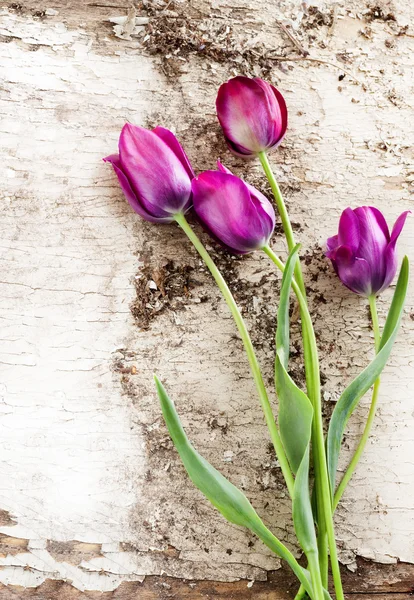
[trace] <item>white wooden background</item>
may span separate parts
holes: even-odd
[[[227,152],[215,119],[214,102],[218,84],[237,73],[264,75],[284,92],[290,112],[290,127],[282,147],[271,157],[308,259],[306,269],[326,379],[324,394],[328,410],[345,385],[370,360],[373,345],[365,303],[340,286],[323,256],[323,242],[334,233],[342,208],[375,203],[391,222],[412,204],[413,169],[413,7],[402,0],[365,5],[355,1],[310,7],[304,15],[299,2],[270,3],[264,0],[200,0],[137,4],[138,28],[115,26],[110,19],[127,15],[130,5],[120,0],[39,2],[4,5],[0,10],[1,289],[0,404],[0,527],[3,549],[0,559],[0,582],[34,587],[47,579],[67,580],[79,590],[106,590],[162,572],[179,577],[230,580],[241,577],[260,580],[279,563],[249,534],[225,523],[190,484],[169,441],[152,384],[154,370],[164,379],[196,448],[244,490],[266,522],[290,545],[294,544],[289,505],[273,455],[243,352],[228,311],[193,250],[175,227],[144,224],[125,203],[112,170],[100,158],[115,151],[119,132],[125,120],[146,126],[163,125],[176,131],[197,171],[214,167],[216,158],[267,192],[258,164],[238,161]],[[414,561],[413,298],[411,290],[401,333],[384,376],[377,420],[365,455],[337,514],[337,532],[343,561],[353,568],[357,555],[383,562]],[[219,253],[219,260],[242,306],[271,390],[272,351],[270,335],[277,302],[278,277],[263,255],[234,260]],[[172,274],[173,297],[142,331],[130,311],[136,299],[135,284],[141,289],[163,269],[169,271],[191,269],[189,294],[185,293],[181,276]],[[360,433],[369,400],[365,398],[347,434],[342,465]],[[409,220],[399,243],[400,254],[414,252],[413,226]],[[280,27],[285,22],[310,55],[305,60]],[[156,310],[164,300],[158,290],[149,290],[149,302]],[[384,317],[391,291],[380,298],[380,317]],[[276,234],[272,246],[284,255],[283,237]],[[269,59],[270,55],[294,57],[292,61]]]

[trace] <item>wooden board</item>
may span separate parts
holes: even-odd
[[[400,0],[363,5],[359,2],[320,3],[304,12],[299,1],[270,3],[266,0],[203,0],[136,3],[137,29],[118,25],[131,9],[127,1],[24,0],[0,7],[1,290],[0,405],[0,579],[3,597],[75,597],[80,594],[147,594],[148,598],[205,594],[267,594],[287,592],[278,579],[279,561],[253,536],[224,522],[188,481],[163,425],[152,381],[154,370],[163,379],[198,450],[245,492],[267,524],[296,553],[289,501],[275,460],[241,345],[226,307],[192,248],[174,226],[158,227],[141,221],[126,204],[111,168],[100,159],[115,151],[120,129],[126,120],[148,127],[160,124],[175,130],[197,171],[214,167],[217,158],[269,195],[258,165],[229,155],[215,117],[214,102],[219,84],[236,73],[263,76],[281,88],[289,104],[289,135],[270,158],[287,200],[305,260],[305,272],[322,361],[325,409],[328,415],[345,384],[364,367],[374,351],[365,302],[341,287],[323,255],[325,239],[334,233],[342,208],[372,203],[383,210],[390,224],[413,203],[413,6]],[[355,570],[358,556],[384,563],[414,562],[414,449],[412,397],[414,308],[411,288],[401,333],[383,378],[378,415],[367,450],[336,516],[341,561]],[[272,389],[274,321],[280,280],[264,256],[230,258],[204,236],[230,285],[248,323],[268,387]],[[365,397],[347,432],[340,467],[344,468],[360,435],[369,401]],[[410,221],[399,243],[401,255],[414,249],[413,227]],[[286,254],[279,224],[272,245],[283,258]],[[293,374],[301,384],[304,370],[299,353],[293,364]],[[379,312],[383,322],[391,295],[391,289],[380,299]],[[393,592],[392,585],[378,589],[378,594]],[[298,344],[298,324],[291,339]],[[286,23],[296,42],[285,32]]]

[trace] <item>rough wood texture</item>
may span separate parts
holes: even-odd
[[[130,10],[129,2],[38,1],[9,4],[0,10],[0,125],[2,164],[1,389],[0,397],[1,525],[0,581],[11,586],[0,597],[24,597],[21,586],[32,588],[33,597],[77,598],[78,592],[120,590],[110,597],[128,598],[127,588],[147,590],[147,598],[169,598],[157,578],[136,584],[151,575],[230,582],[238,579],[264,581],[279,563],[254,537],[224,522],[190,485],[168,438],[153,390],[152,374],[155,370],[165,381],[196,447],[244,491],[272,529],[292,547],[293,537],[289,503],[268,438],[242,349],[229,314],[201,263],[177,228],[145,224],[127,207],[111,170],[100,158],[114,151],[119,131],[126,119],[146,126],[160,124],[175,129],[197,169],[214,168],[216,157],[267,193],[258,165],[229,156],[215,119],[214,100],[219,83],[238,72],[267,77],[284,91],[290,110],[290,128],[284,144],[271,157],[303,247],[307,280],[321,352],[327,414],[346,382],[364,366],[373,350],[365,303],[340,287],[323,255],[323,242],[335,229],[340,211],[347,205],[376,204],[391,221],[409,206],[413,183],[413,7],[400,0],[394,2],[320,4],[303,13],[300,3],[257,0],[202,0],[137,5],[138,26],[118,20]],[[336,517],[342,561],[355,569],[357,555],[383,562],[414,561],[412,362],[414,312],[411,293],[399,340],[383,378],[380,406],[371,442]],[[271,390],[274,318],[279,280],[263,255],[236,259],[212,249],[245,314]],[[365,398],[347,433],[341,467],[359,437],[369,398]],[[410,223],[401,239],[400,254],[414,248]],[[287,23],[306,55],[286,35],[277,22]],[[286,251],[279,231],[272,242],[279,253]],[[300,383],[303,369],[299,355],[293,366]],[[385,316],[389,292],[380,301],[380,317]],[[200,583],[206,598],[216,584]],[[231,593],[242,595],[244,580]],[[262,598],[271,597],[264,584]]]
[[[143,583],[125,582],[112,592],[81,592],[68,583],[48,580],[36,589],[23,590],[14,586],[0,587],[0,600],[12,598],[39,600],[49,600],[54,597],[63,600],[76,600],[80,598],[107,600],[157,600],[161,599],[198,600],[214,599],[231,600],[287,600],[293,596],[298,586],[289,568],[284,567],[276,571],[269,572],[267,582],[251,582],[244,580],[229,583],[213,581],[188,581],[164,577],[148,576]],[[414,566],[402,563],[394,565],[377,565],[358,559],[358,573],[352,573],[343,568],[343,583],[346,596],[355,599],[379,598],[383,600],[408,600],[412,595],[414,583]]]

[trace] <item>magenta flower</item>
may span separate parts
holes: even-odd
[[[194,175],[191,165],[183,149],[172,132],[162,127],[157,127],[152,131],[127,123],[122,129],[119,140],[119,153],[108,156],[103,160],[112,164],[126,198],[134,210],[147,221],[168,223],[172,221],[175,214],[187,212],[191,205],[191,181]]]
[[[218,161],[219,171],[206,171],[192,180],[193,199],[194,209],[199,220],[208,233],[235,254],[245,254],[261,248],[267,245],[274,229],[275,223],[275,215],[273,207],[266,197],[253,187],[235,176]]]
[[[381,293],[390,285],[397,271],[397,264],[396,243],[404,225],[407,215],[410,211],[403,212],[397,220],[390,235],[388,227],[384,217],[380,211],[374,207],[363,206],[354,210],[348,208],[343,211],[339,224],[338,234],[328,239],[326,256],[330,258],[336,272],[344,285],[354,292],[367,297]]]
[[[247,77],[238,76],[222,84],[219,90],[216,102],[217,114],[229,148],[237,155],[248,156],[273,148],[280,144],[286,132],[288,116],[286,104],[282,94],[274,87],[268,83],[258,78],[251,79]]]

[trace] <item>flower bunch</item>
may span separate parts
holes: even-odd
[[[119,141],[119,152],[104,159],[112,164],[126,198],[134,210],[145,220],[162,223],[176,222],[190,239],[211,272],[229,307],[243,341],[269,432],[292,502],[292,517],[298,541],[308,560],[307,568],[302,567],[286,547],[264,524],[244,494],[203,458],[190,443],[182,427],[174,405],[159,380],[155,379],[162,410],[169,432],[192,481],[229,521],[248,528],[279,556],[288,562],[300,582],[297,599],[307,594],[312,600],[324,600],[328,595],[328,555],[337,599],[344,599],[338,560],[333,520],[333,514],[346,486],[354,471],[369,436],[378,397],[380,375],[388,359],[399,328],[408,282],[408,259],[404,258],[387,318],[381,333],[376,310],[376,297],[392,283],[397,271],[396,243],[405,223],[408,211],[399,216],[390,234],[382,212],[371,206],[344,209],[339,222],[338,234],[328,239],[326,253],[341,281],[353,292],[367,298],[370,306],[375,340],[375,357],[343,391],[333,412],[326,436],[323,427],[318,350],[296,243],[286,207],[266,152],[277,147],[284,138],[287,127],[287,107],[282,94],[270,84],[257,78],[235,77],[220,87],[216,104],[218,118],[230,150],[239,156],[258,157],[271,187],[289,250],[285,263],[270,247],[276,217],[273,205],[262,193],[236,176],[218,161],[216,171],[206,171],[196,176],[182,147],[171,131],[158,126],[152,131],[128,123],[123,127]],[[275,388],[279,403],[278,418],[274,415],[251,339],[238,307],[223,277],[185,216],[189,210],[193,210],[201,226],[230,252],[240,255],[262,250],[283,274],[276,323]],[[370,410],[361,439],[345,473],[338,483],[337,468],[344,429],[356,406],[372,385],[373,392]],[[300,308],[306,381],[306,392],[300,389],[289,374],[289,305],[291,288],[295,294]]]

